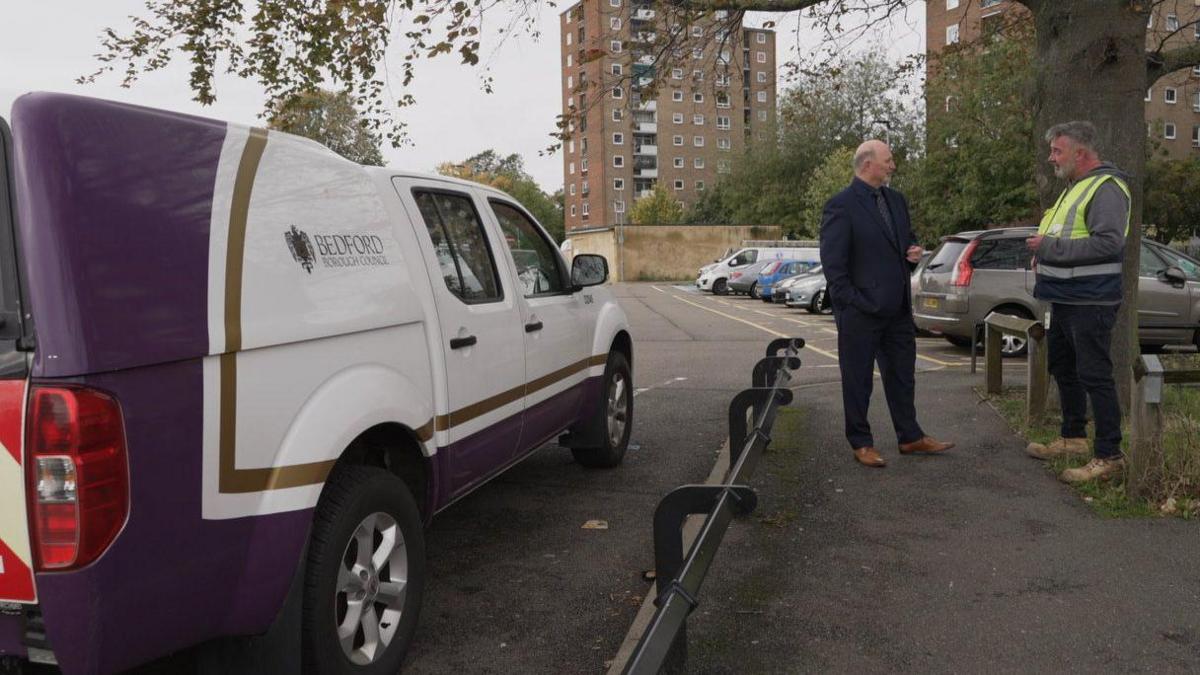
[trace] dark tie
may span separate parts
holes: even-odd
[[[876,205],[885,224],[886,231],[894,244],[896,241],[896,234],[895,229],[887,204],[883,195],[882,191],[877,189],[872,191]]]

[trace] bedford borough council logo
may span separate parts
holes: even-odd
[[[294,259],[303,266],[306,271],[311,275],[315,260],[315,254],[313,246],[308,234],[292,225],[290,231],[283,233],[289,249]]]

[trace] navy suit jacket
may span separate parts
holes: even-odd
[[[820,235],[820,257],[835,312],[850,307],[869,315],[888,317],[911,311],[910,274],[915,266],[907,261],[905,251],[917,242],[912,232],[907,203],[902,194],[885,186],[881,188],[895,228],[896,238],[891,236],[873,198],[870,186],[856,177],[849,186],[831,198],[824,206]]]

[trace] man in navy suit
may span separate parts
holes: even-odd
[[[876,449],[867,416],[872,389],[874,363],[878,365],[901,454],[942,452],[954,446],[928,437],[917,422],[915,407],[915,370],[916,348],[910,293],[910,275],[922,252],[911,230],[907,202],[902,194],[886,186],[896,167],[887,144],[872,139],[859,146],[854,157],[855,176],[851,185],[830,199],[824,207],[820,236],[820,255],[837,326],[846,436],[860,464],[880,468],[887,464]]]

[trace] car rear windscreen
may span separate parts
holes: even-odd
[[[966,241],[955,239],[951,239],[942,243],[935,252],[925,269],[931,271],[950,271],[960,255],[967,245]]]

